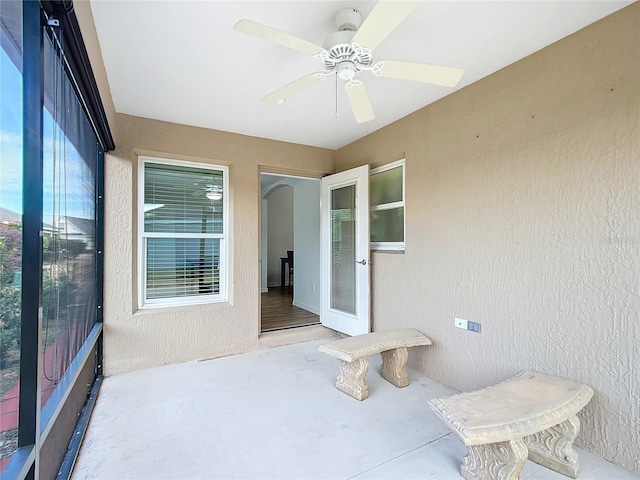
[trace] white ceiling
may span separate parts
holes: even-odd
[[[332,19],[339,8],[356,7],[365,18],[375,5],[375,1],[169,1],[90,0],[116,111],[122,113],[290,142],[336,149],[352,142],[504,67],[631,3],[627,1],[424,1],[374,51],[374,60],[391,59],[436,64],[463,68],[466,72],[456,89],[363,74],[376,116],[375,120],[356,125],[341,84],[337,91],[337,118],[335,76],[294,95],[281,105],[269,105],[259,101],[263,96],[310,73],[322,71],[320,61],[296,51],[234,31],[232,27],[239,20],[245,18],[282,30],[320,45],[326,36],[336,30]]]

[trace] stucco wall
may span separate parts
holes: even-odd
[[[105,233],[104,368],[107,375],[190,360],[222,356],[258,348],[260,277],[259,250],[261,201],[260,196],[259,165],[290,169],[292,173],[310,172],[321,173],[334,170],[335,151],[286,143],[117,114],[115,126],[118,140],[117,149],[107,156],[105,170]],[[229,165],[231,199],[230,244],[230,287],[229,302],[176,308],[136,309],[136,253],[135,209],[137,155],[146,155]]]
[[[409,362],[430,377],[460,390],[474,389],[503,380],[526,368],[579,381],[594,387],[595,397],[580,416],[583,423],[579,443],[607,459],[640,474],[640,156],[639,151],[640,53],[640,4],[636,3],[569,37],[338,151],[337,171],[368,163],[376,165],[406,156],[406,252],[402,254],[373,253],[373,323],[375,331],[396,327],[416,327],[433,339],[433,347],[413,350]],[[482,323],[481,335],[454,328],[454,316]]]
[[[260,277],[260,214],[259,167],[263,166],[283,174],[320,176],[335,171],[335,151],[173,124],[116,114],[93,20],[90,4],[87,0],[74,0],[74,7],[117,149],[105,157],[105,211],[104,374],[110,375],[144,368],[196,359],[222,356],[258,348]],[[229,165],[232,195],[231,216],[231,278],[229,303],[138,311],[136,307],[135,252],[136,241],[135,222],[135,165],[138,154],[207,162]]]

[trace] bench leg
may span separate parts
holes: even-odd
[[[525,464],[527,457],[527,448],[525,443],[521,438],[509,441],[468,447],[469,454],[464,459],[461,468],[461,475],[468,480],[518,480],[520,472]]]
[[[529,459],[541,465],[573,478],[577,478],[579,467],[579,463],[578,456],[573,449],[573,443],[579,432],[580,428],[580,422],[576,415],[572,415],[569,419],[553,427],[529,436],[525,438],[529,452]]]
[[[358,400],[363,400],[367,398],[369,394],[365,379],[369,365],[368,357],[365,357],[352,362],[338,360],[340,373],[337,379],[336,388]]]
[[[381,352],[382,362],[380,373],[383,378],[397,387],[406,387],[408,384],[408,379],[405,368],[408,357],[407,348],[403,347],[395,349]]]

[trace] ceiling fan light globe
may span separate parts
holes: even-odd
[[[337,75],[340,79],[349,81],[353,79],[356,73],[355,66],[352,62],[346,61],[341,63],[337,67]]]

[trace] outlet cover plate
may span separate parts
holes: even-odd
[[[455,318],[454,321],[454,327],[462,329],[467,330],[468,326],[468,321],[464,319],[459,318]]]

